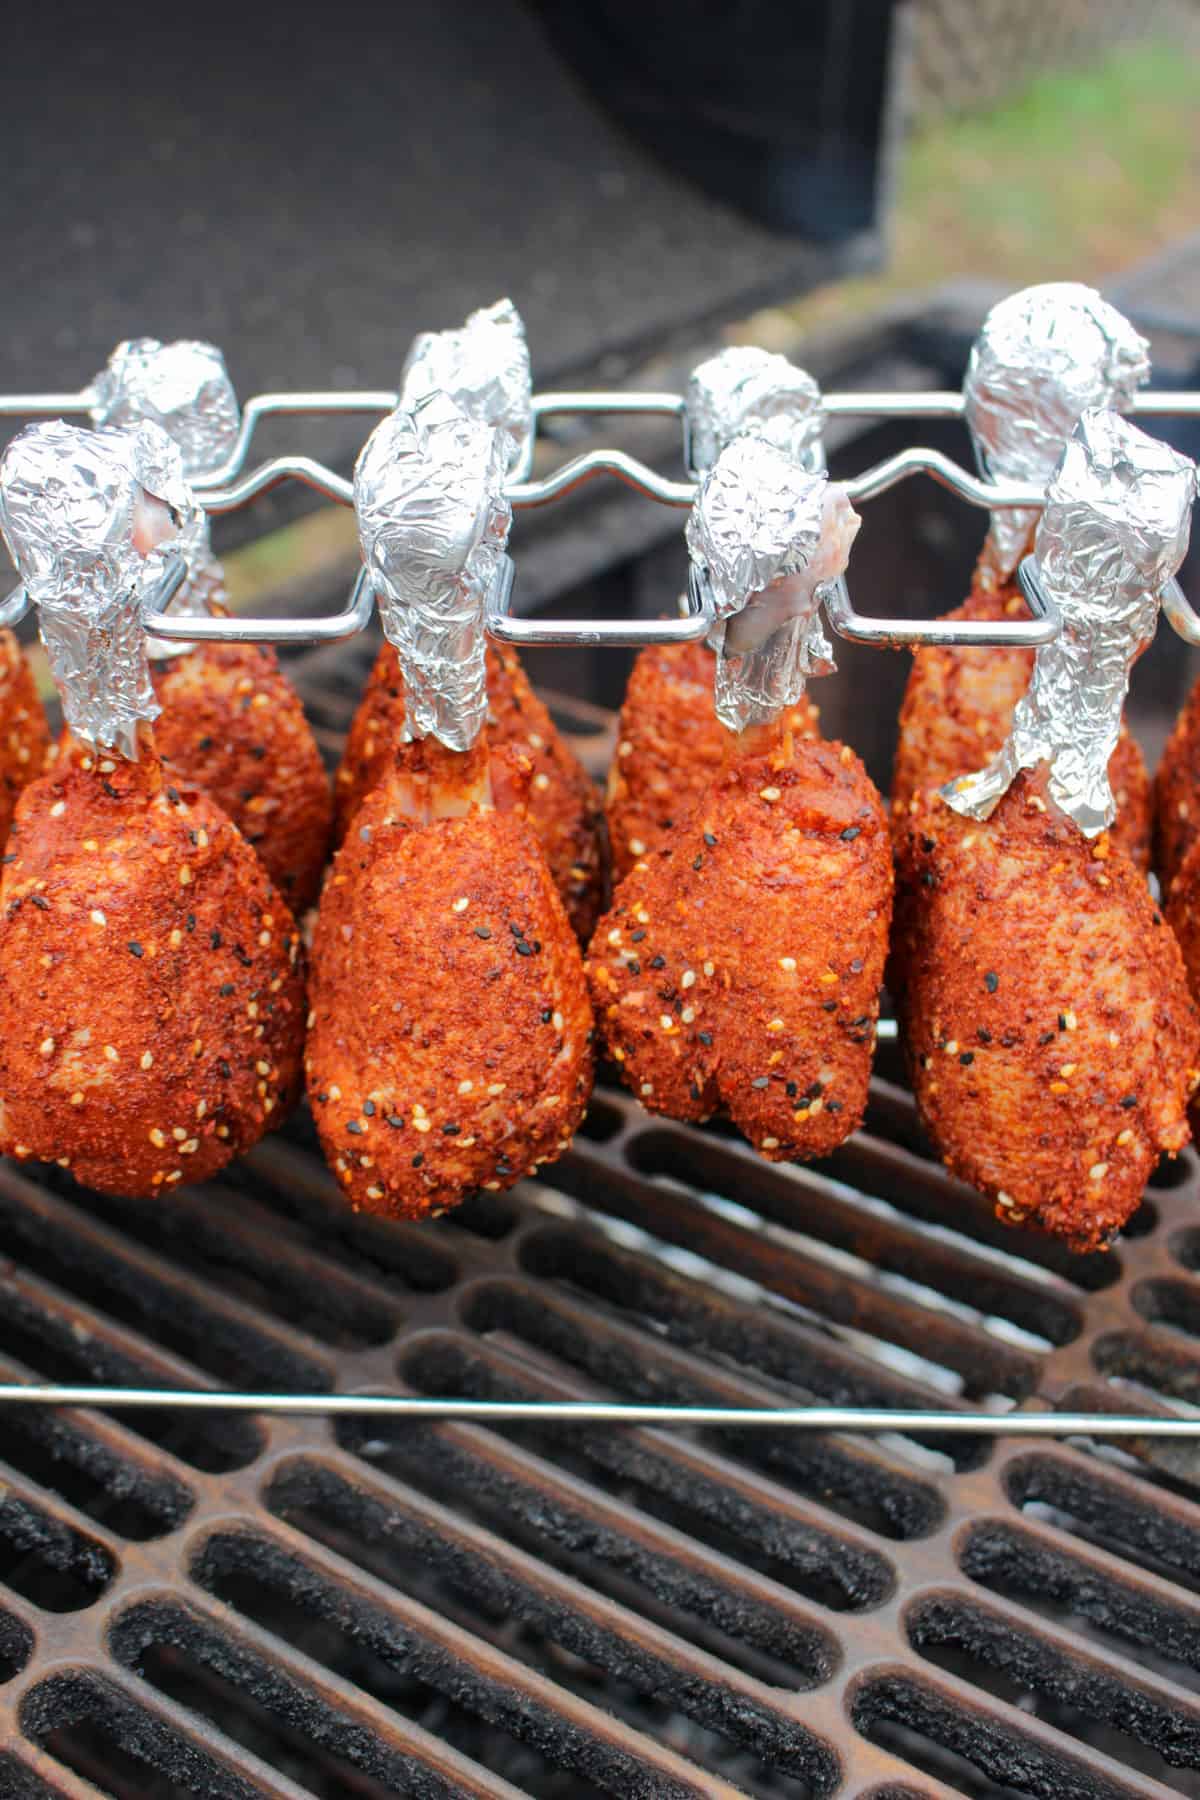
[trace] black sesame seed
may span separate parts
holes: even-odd
[[[659,953],[651,961],[650,968],[655,970],[665,967],[665,957]]]
[[[1152,916],[1152,924],[1159,927],[1162,923],[1162,915],[1157,911],[1155,911]]]
[[[1058,1031],[1064,1032],[1068,1029],[1066,1016],[1060,1013],[1058,1016]]]
[[[386,1117],[386,1122],[391,1129],[400,1130],[405,1128],[405,1119],[401,1116],[393,1114]]]
[[[965,1067],[973,1064],[974,1058],[974,1053],[970,1051],[960,1053],[958,1060],[960,1064]]]
[[[185,925],[188,932],[194,932],[196,924],[196,919],[194,913],[188,913],[185,920]]]
[[[629,973],[634,976],[640,975],[641,970],[641,964],[635,959],[630,959],[626,965]]]
[[[515,948],[518,954],[523,957],[530,957],[535,954],[533,945],[519,939],[515,944]]]
[[[213,740],[211,736],[204,736],[198,742],[198,749],[203,752],[212,748]]]
[[[839,1114],[843,1109],[843,1103],[836,1100],[830,1100],[826,1102],[826,1110],[832,1114]]]
[[[5,855],[2,860],[5,865],[10,864],[16,861],[18,853],[14,852]]]
[[[50,910],[50,903],[43,895],[37,894],[33,894],[30,898],[32,904],[40,910]],[[15,902],[14,905],[20,904]]]
[[[198,835],[197,830],[193,828],[188,830],[188,836],[191,843],[195,846],[198,844]]]
[[[218,1059],[217,1067],[220,1075],[225,1079],[231,1078],[232,1072],[230,1064],[224,1059]]]
[[[854,841],[860,834],[861,828],[853,825],[842,830],[839,835],[842,840],[848,842]]]
[[[838,1001],[833,999],[823,1002],[823,1010],[829,1013],[837,1010]]]
[[[461,1127],[455,1123],[446,1123],[441,1128],[444,1135],[451,1136],[459,1134]]]
[[[255,760],[262,760],[266,754],[266,747],[262,745],[251,746],[250,753]]]
[[[1037,1041],[1039,1046],[1043,1046],[1053,1041],[1055,1036],[1054,1031],[1048,1031],[1040,1034]]]
[[[367,1099],[363,1104],[362,1110],[365,1115],[369,1117],[374,1117],[376,1110],[376,1106],[373,1100]]]
[[[644,929],[638,929],[631,933],[631,941],[636,943],[644,940],[646,933]]]
[[[785,1085],[785,1091],[788,1097],[794,1098],[798,1091],[798,1084],[794,1081],[788,1081]]]
[[[544,1009],[539,1016],[543,1024],[552,1022],[552,1009]]]
[[[999,985],[999,977],[997,973],[990,971],[985,973],[984,980],[987,990],[991,993],[995,993]]]
[[[980,1043],[985,1045],[992,1043],[992,1034],[987,1028],[981,1027],[977,1029],[977,1038]]]
[[[120,797],[117,789],[108,780],[102,780],[101,784],[104,792],[109,797],[115,799]]]
[[[524,937],[523,927],[517,924],[510,922],[509,930],[515,938],[520,939]]]
[[[181,798],[177,790],[172,786],[168,786],[166,789],[167,796],[171,804],[176,806],[181,804]]]
[[[921,880],[922,884],[928,889],[932,889],[936,884],[936,877],[932,870],[927,870],[922,873]]]
[[[366,1128],[360,1119],[353,1119],[347,1122],[346,1130],[353,1135],[361,1135],[365,1133]]]
[[[932,853],[936,846],[935,840],[927,836],[923,836],[921,840],[921,846],[923,851],[927,854]]]
[[[240,964],[244,967],[248,968],[252,966],[252,959],[241,945],[235,945],[233,953]]]
[[[139,959],[144,955],[143,945],[135,941],[129,941],[127,945],[128,952]]]
[[[415,1169],[419,1169],[423,1164],[425,1159],[423,1153],[419,1152],[412,1157],[411,1166]]]
[[[814,1080],[806,1090],[806,1097],[811,1100],[821,1097],[823,1090],[823,1086],[819,1080]]]
[[[751,1084],[752,1088],[759,1090],[766,1089],[769,1085],[769,1078],[765,1076],[761,1076],[753,1079]]]
[[[699,852],[694,859],[692,865],[693,871],[699,871],[703,865],[703,854]]]
[[[210,934],[210,947],[214,950],[220,949],[223,941],[219,930],[214,929]]]
[[[718,841],[716,836],[708,831],[703,834],[705,844],[709,847],[715,847]]]
[[[329,1096],[324,1091],[316,1095],[317,1102],[323,1104],[327,1104]]]
[[[707,1031],[701,1031],[697,1033],[698,1040],[707,1047],[711,1047],[713,1041],[712,1034]]]
[[[862,959],[855,958],[850,964],[850,971],[856,974],[862,972],[864,966]]]
[[[1130,1093],[1122,1097],[1119,1103],[1120,1108],[1128,1110],[1137,1105],[1137,1095]]]
[[[235,985],[230,982],[220,984],[218,992],[221,997],[229,997],[233,995],[235,991]]]
[[[690,1096],[693,1101],[699,1101],[701,1097],[701,1090],[695,1082],[689,1083],[689,1092]]]
[[[479,939],[487,941],[492,935],[490,927],[485,925],[474,927],[475,934]]]

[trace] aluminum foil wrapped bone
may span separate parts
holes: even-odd
[[[991,308],[972,349],[964,382],[964,410],[981,472],[991,479],[1047,483],[1078,418],[1089,408],[1127,410],[1150,372],[1149,346],[1128,321],[1093,289],[1077,283],[1046,283],[1018,291]],[[1009,509],[993,513],[983,564],[1003,578],[1012,574],[1038,521],[1035,512]]]
[[[969,816],[986,820],[1019,771],[1047,763],[1049,795],[1089,838],[1112,824],[1117,808],[1108,777],[1108,763],[1117,742],[1132,663],[1155,633],[1161,593],[1186,556],[1196,481],[1196,465],[1110,410],[1090,410],[1078,421],[1049,486],[1033,552],[1038,581],[1063,618],[1059,637],[1038,649],[1029,689],[1017,706],[1008,741],[986,769],[949,784],[941,790],[950,807]]]
[[[717,654],[715,703],[718,719],[735,733],[770,720],[799,701],[808,677],[833,671],[832,649],[823,631],[818,610],[829,589],[842,578],[860,522],[841,486],[830,483],[826,472],[806,470],[772,443],[747,434],[733,438],[703,479],[685,530],[690,558],[717,621],[709,638]]]
[[[826,418],[820,388],[814,379],[783,356],[752,346],[730,346],[697,366],[689,378],[685,395],[690,467],[697,476],[712,467],[723,448],[737,435],[745,431],[776,445],[804,467],[815,471],[826,466],[822,439]]]
[[[470,314],[462,328],[418,334],[410,348],[402,372],[398,405],[408,410],[436,390],[449,395],[468,416],[507,433],[506,467],[511,467],[521,458],[532,431],[532,381],[530,360],[522,317],[509,299]]]
[[[56,421],[30,426],[8,445],[0,462],[0,528],[25,586],[38,609],[40,631],[62,699],[65,720],[74,738],[137,759],[139,723],[152,721],[160,712],[150,680],[141,616],[163,578],[180,526],[190,522],[197,508],[183,476],[179,449],[159,426],[147,421],[129,429],[105,428],[94,431]]]
[[[378,425],[359,456],[354,473],[355,507],[363,558],[371,574],[385,634],[397,650],[405,682],[408,734],[415,739],[432,734],[450,749],[467,750],[475,741],[487,717],[484,614],[511,525],[511,509],[502,492],[509,448],[507,434],[465,414],[448,395],[433,391],[411,409],[399,408]]]
[[[98,425],[128,426],[147,419],[161,426],[180,448],[185,478],[197,480],[223,465],[237,444],[241,424],[240,407],[220,349],[203,341],[181,340],[165,343],[151,337],[122,341],[92,384],[92,417]],[[168,611],[178,616],[208,616],[227,601],[223,568],[213,553],[208,516],[199,510],[181,533],[177,546],[188,564],[188,579],[172,599]],[[195,646],[153,637],[147,643],[152,661],[177,656]]]

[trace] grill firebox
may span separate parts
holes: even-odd
[[[1200,1793],[1200,1452],[1189,1443],[1060,1444],[512,1427],[18,1410],[0,1416],[0,1796],[377,1798],[385,1795],[595,1797],[1033,1796],[1065,1800]],[[929,1158],[892,1047],[882,1047],[866,1128],[822,1165],[770,1168],[729,1133],[649,1118],[620,1090],[599,1089],[579,1142],[546,1180],[480,1199],[433,1227],[390,1225],[345,1214],[303,1116],[217,1183],[153,1204],[118,1202],[0,1168],[0,1378],[455,1393],[483,1397],[671,1400],[1163,1411],[1200,1398],[1200,1162],[1191,1151],[1164,1168],[1117,1249],[1084,1259],[994,1223],[981,1201]],[[312,659],[304,697],[332,749],[363,671]]]

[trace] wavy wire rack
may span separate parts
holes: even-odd
[[[608,1402],[510,1402],[372,1392],[345,1394],[151,1388],[58,1383],[0,1383],[0,1405],[82,1406],[255,1412],[508,1423],[830,1431],[981,1436],[1200,1439],[1200,1415],[1171,1417],[1082,1411],[990,1413],[827,1406],[749,1408]],[[505,492],[514,509],[544,506],[600,476],[611,476],[658,504],[686,510],[697,496],[694,480],[671,480],[622,450],[597,449],[575,457],[539,480],[532,479],[538,425],[552,416],[659,416],[680,421],[685,464],[689,449],[685,400],[672,393],[565,391],[532,396],[532,428]],[[212,517],[235,511],[285,481],[298,481],[339,505],[353,506],[353,484],[311,457],[278,455],[243,475],[257,425],[271,416],[386,415],[398,402],[392,390],[266,392],[245,402],[235,446],[223,462],[191,482],[197,500]],[[165,609],[187,575],[182,557],[173,557],[143,617],[154,636],[181,641],[323,643],[351,637],[369,625],[375,601],[365,568],[359,572],[344,611],[324,617],[173,617]],[[858,614],[840,583],[826,605],[832,628],[848,640],[893,647],[922,644],[1037,646],[1055,638],[1060,620],[1038,584],[1033,558],[1025,558],[1019,574],[1033,617],[1026,621],[887,620]],[[677,620],[529,620],[511,614],[514,564],[504,556],[486,611],[487,631],[515,643],[641,646],[704,637],[710,621],[704,595],[694,580]],[[904,450],[843,483],[850,501],[860,505],[915,475],[927,475],[973,506],[989,510],[1041,508],[1043,493],[1036,485],[992,482],[971,474],[941,452],[917,446]],[[963,397],[953,389],[904,392],[832,392],[822,397],[830,418],[961,418]],[[95,395],[84,391],[0,396],[0,418],[94,416]],[[1200,417],[1200,390],[1139,393],[1129,411],[1138,417]],[[1162,595],[1167,619],[1184,641],[1200,645],[1200,618],[1174,581]],[[22,587],[0,603],[0,626],[17,622],[29,605]]]

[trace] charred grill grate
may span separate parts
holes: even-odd
[[[742,1794],[809,1800],[825,1795],[1107,1797],[1200,1794],[1200,1461],[1192,1444],[1054,1445],[512,1428],[17,1410],[0,1420],[0,1796],[381,1798],[387,1796],[691,1797]],[[545,1181],[477,1201],[435,1227],[390,1226],[342,1213],[303,1117],[217,1183],[152,1206],[106,1200],[0,1168],[0,1377],[348,1389],[395,1387],[496,1397],[829,1401],[866,1404],[1170,1409],[1200,1397],[1200,1165],[1191,1151],[1163,1172],[1116,1252],[1082,1259],[1000,1226],[927,1155],[891,1049],[882,1053],[867,1128],[823,1165],[768,1168],[730,1134],[650,1119],[619,1090],[600,1090],[576,1147]],[[323,657],[307,664],[313,716],[332,744],[361,683]]]

